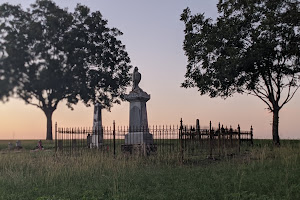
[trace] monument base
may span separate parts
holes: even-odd
[[[103,139],[101,135],[91,135],[90,143],[89,147],[92,148],[99,148],[103,146]]]
[[[147,156],[145,155],[150,155],[151,152],[156,152],[157,150],[157,145],[155,144],[138,144],[132,145],[134,144],[129,144],[127,145],[121,145],[121,151],[125,153],[127,153],[126,152],[131,154],[142,155]]]
[[[147,132],[132,132],[125,135],[125,145],[129,145],[144,144],[153,144],[153,135]]]

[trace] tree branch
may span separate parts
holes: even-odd
[[[263,75],[262,76],[262,77],[264,81],[265,86],[267,87],[268,93],[268,97],[269,101],[273,104],[275,103],[274,98],[274,96],[272,84],[270,84],[270,80],[269,82],[266,77]]]
[[[38,104],[30,102],[28,99],[23,99],[25,102],[26,103],[30,105],[36,106],[37,107],[41,109],[42,109],[42,106]]]
[[[258,82],[256,88],[257,91],[263,90],[263,92],[259,92],[265,95],[264,96],[268,97],[269,95],[268,91]],[[264,92],[266,93],[263,93]]]
[[[267,104],[269,110],[272,111],[273,111],[273,109],[269,103],[266,99],[270,100],[269,99],[269,97],[262,93],[263,92],[253,90],[251,91],[255,94],[250,93],[252,92],[248,93],[249,94],[255,96],[259,98],[265,103]]]
[[[281,108],[293,98],[298,89],[299,89],[300,85],[299,84],[293,92],[291,96],[290,94],[291,88],[293,86],[289,85],[289,89],[288,94],[285,100],[279,108],[281,109]]]

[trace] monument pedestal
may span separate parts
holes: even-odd
[[[91,134],[91,142],[89,148],[99,148],[103,145],[102,141],[103,141],[102,135],[97,135],[93,134],[92,136]]]
[[[128,95],[125,95],[125,99],[130,102],[130,113],[129,128],[129,132],[125,137],[125,145],[149,144],[153,144],[153,136],[148,130],[148,126],[147,113],[146,102],[150,99],[150,95],[145,92],[144,92],[141,88],[137,87],[131,91]]]
[[[133,88],[131,92],[127,95],[125,95],[125,99],[130,102],[129,125],[129,133],[125,135],[125,144],[121,146],[123,152],[128,152],[132,153],[134,152],[140,154],[148,155],[157,149],[153,142],[153,135],[149,132],[147,114],[146,102],[150,99],[150,95],[143,91],[138,85],[141,79],[141,75],[138,71],[138,69],[136,66],[133,73]]]
[[[143,155],[145,156],[150,155],[151,152],[156,152],[157,150],[157,145],[153,144],[138,144],[136,145],[132,144],[124,145],[126,144],[122,145],[121,144],[121,149],[123,152],[127,152],[131,154]]]
[[[139,144],[153,144],[153,135],[148,132],[131,132],[125,135],[125,145],[134,144],[134,145]]]

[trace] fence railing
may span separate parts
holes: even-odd
[[[165,126],[133,127],[116,126],[114,122],[112,127],[104,127],[100,130],[94,130],[91,128],[62,128],[55,125],[55,151],[71,153],[75,151],[79,152],[83,150],[95,147],[107,153],[115,156],[119,154],[130,153],[138,149],[144,151],[143,153],[152,154],[163,157],[172,155],[176,156],[183,161],[184,160],[192,156],[200,157],[202,156],[211,157],[223,155],[234,154],[240,152],[242,144],[253,145],[253,131],[252,126],[249,131],[241,131],[240,125],[235,129],[229,128],[225,128],[219,124],[217,128],[214,128],[210,122],[209,128],[204,129],[199,126],[200,125],[192,126],[183,125],[181,120],[180,125],[174,126]],[[95,146],[91,145],[96,135],[98,139],[101,138],[101,141],[98,140],[99,144]],[[150,133],[151,135],[151,142],[145,142],[145,136]],[[140,141],[141,142],[131,142],[134,141]]]

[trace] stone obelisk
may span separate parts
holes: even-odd
[[[141,79],[141,75],[138,71],[138,67],[135,67],[133,74],[132,80],[133,82],[133,86],[132,90],[129,94],[125,95],[125,99],[130,102],[130,111],[129,116],[130,114],[129,127],[129,133],[125,135],[125,145],[148,144],[153,144],[153,135],[149,133],[148,125],[147,112],[146,102],[150,99],[150,95],[143,91],[138,85]]]
[[[103,143],[103,137],[102,120],[102,106],[98,103],[97,102],[94,106],[94,110],[93,125],[93,132],[91,136],[91,142],[90,147],[95,148],[99,148]]]

